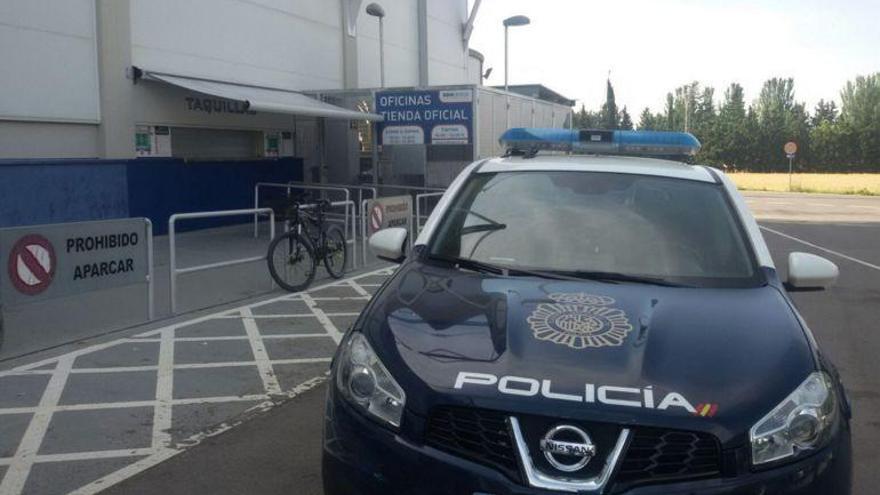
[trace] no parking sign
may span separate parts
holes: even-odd
[[[368,212],[367,224],[368,230],[367,234],[370,235],[379,230],[391,227],[400,227],[409,228],[412,220],[413,209],[412,198],[408,195],[399,195],[401,196],[384,197],[367,201],[366,211]]]
[[[148,220],[140,218],[30,226],[0,229],[0,258],[7,268],[0,273],[0,299],[5,304],[10,305],[79,294],[87,292],[149,282],[149,230]]]
[[[27,295],[36,295],[46,290],[52,281],[57,263],[54,247],[45,237],[37,234],[29,234],[20,238],[14,245],[10,251],[8,259],[8,275],[13,287],[21,293]]]

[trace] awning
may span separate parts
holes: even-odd
[[[298,92],[228,83],[153,72],[142,70],[143,79],[162,82],[196,92],[240,102],[246,105],[250,110],[279,113],[350,120],[364,120],[383,121],[382,115],[351,110],[323,102]]]

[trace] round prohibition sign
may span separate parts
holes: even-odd
[[[375,204],[371,210],[370,215],[370,220],[371,226],[374,232],[381,229],[384,218],[384,209],[381,204]]]
[[[45,237],[35,234],[29,234],[18,240],[10,251],[8,262],[8,275],[14,287],[20,292],[26,295],[36,295],[46,290],[51,283],[56,271],[56,256],[53,246]]]

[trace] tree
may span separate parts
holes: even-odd
[[[586,110],[584,105],[582,104],[581,108],[575,115],[574,123],[576,128],[585,129],[590,129],[600,127],[600,119],[597,113]]]
[[[842,126],[841,132],[845,139],[850,156],[849,165],[858,165],[862,168],[876,167],[880,161],[880,72],[870,75],[856,77],[855,81],[848,81],[841,93],[841,107],[840,122]]]
[[[714,157],[717,163],[731,167],[740,167],[746,164],[746,143],[747,139],[746,112],[743,87],[737,83],[732,83],[725,91],[724,100],[720,106],[713,133],[714,143]]]
[[[602,127],[606,129],[617,129],[619,124],[618,117],[618,110],[615,99],[615,95],[613,87],[609,79],[608,78],[606,89],[606,100],[599,113]]]
[[[633,123],[631,118],[627,110],[626,106],[624,106],[620,113],[619,119],[619,123],[618,128],[625,130],[633,130]]]
[[[826,102],[824,99],[820,99],[815,108],[814,113],[811,119],[811,127],[816,127],[825,122],[833,124],[837,121],[838,115],[838,110],[834,101],[830,101]]]
[[[638,125],[638,130],[658,130],[657,122],[654,116],[648,107],[645,107],[640,115],[640,119]]]

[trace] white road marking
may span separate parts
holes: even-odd
[[[66,356],[61,358],[48,383],[40,401],[39,406],[23,435],[12,461],[0,484],[0,494],[19,494],[23,489],[49,426],[55,408],[59,401],[75,358],[70,356]]]
[[[61,462],[82,460],[103,459],[138,456],[144,456],[152,454],[154,450],[150,448],[140,448],[138,449],[128,449],[112,450],[92,452],[81,452],[57,454],[42,454],[36,456],[36,462],[42,463],[49,462]],[[14,458],[0,458],[0,466],[12,464],[11,463]]]
[[[175,327],[164,328],[160,334],[161,342],[159,348],[158,367],[153,424],[152,441],[152,449],[170,448],[171,440],[170,430],[172,426],[172,409],[174,373],[174,348],[175,344],[174,337]]]
[[[267,394],[281,394],[281,389],[258,328],[253,318],[250,308],[242,308],[240,312],[243,317],[242,321],[244,325],[264,387]]]
[[[372,295],[361,286],[350,279],[346,281],[347,285],[351,287],[354,290],[361,296],[369,298]]]
[[[823,247],[802,239],[790,235],[764,226],[760,226],[761,229],[791,240],[798,242],[802,244],[847,260],[880,271],[880,266],[861,260],[839,252]]]
[[[170,420],[171,406],[181,404],[199,404],[244,401],[261,401],[249,410],[268,410],[284,399],[294,397],[326,381],[326,374],[307,380],[289,391],[273,395],[259,394],[242,396],[200,397],[173,399],[173,370],[177,369],[243,366],[270,367],[274,364],[327,363],[331,358],[310,358],[269,360],[267,354],[264,361],[255,353],[255,361],[210,363],[173,364],[174,329],[222,317],[242,319],[246,326],[251,323],[259,333],[251,309],[284,300],[308,300],[312,313],[322,324],[327,332],[324,336],[339,342],[342,335],[327,316],[350,316],[358,313],[325,313],[314,305],[316,300],[340,301],[345,300],[358,301],[369,300],[369,297],[315,298],[304,293],[281,296],[172,324],[129,337],[105,342],[30,363],[0,372],[0,376],[39,375],[47,374],[51,376],[38,407],[0,408],[0,414],[34,414],[13,458],[0,458],[0,465],[9,466],[0,482],[0,493],[13,495],[21,492],[34,463],[70,460],[83,460],[146,455],[146,457],[82,487],[73,493],[81,495],[91,495],[166,460],[209,437],[230,429],[245,419],[229,424],[225,423],[208,432],[198,433],[169,448],[162,445],[171,443],[165,427]],[[147,449],[108,450],[47,456],[37,454],[53,414],[58,411],[143,407],[161,408],[169,405],[167,414],[154,411],[154,445]],[[109,373],[130,371],[158,371],[165,370],[169,385],[161,386],[157,383],[157,400],[91,404],[57,405],[70,373]],[[124,366],[104,368],[71,368],[78,357],[131,342],[144,342],[159,341],[160,363],[154,366]],[[384,268],[359,275],[353,278],[392,274],[394,268]],[[309,290],[315,291],[338,284],[333,282]],[[291,338],[294,334],[284,334],[272,338]],[[263,387],[269,392],[274,388],[270,382]],[[55,365],[55,369],[38,369],[49,365]]]
[[[156,453],[90,483],[69,494],[72,495],[93,495],[173,457],[189,448],[199,444],[204,440],[229,430],[245,421],[242,419],[230,424],[225,423],[209,432],[200,432],[179,443],[176,449],[167,449]],[[326,381],[327,374],[306,381],[284,394],[285,399],[290,399],[316,387]],[[272,402],[266,402],[250,409],[269,410],[278,403]]]
[[[316,300],[308,294],[303,293],[302,298],[312,311],[323,326],[327,332],[336,343],[340,343],[343,335],[336,327],[334,323],[330,319],[317,305]]]

